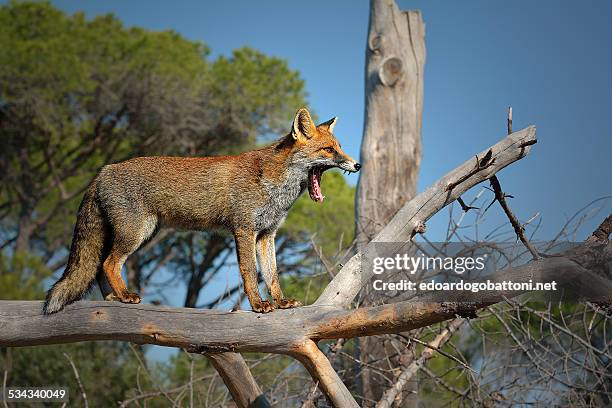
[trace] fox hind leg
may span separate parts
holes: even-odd
[[[125,283],[121,275],[122,268],[128,256],[134,252],[153,234],[156,229],[157,221],[154,217],[147,217],[136,223],[132,220],[130,223],[125,220],[114,228],[112,249],[103,264],[104,276],[97,280],[100,282],[105,279],[111,291],[106,290],[101,284],[101,289],[106,300],[117,300],[124,303],[140,303],[141,299],[138,294],[129,292]]]
[[[140,303],[141,299],[137,294],[128,292],[127,287],[121,275],[121,271],[124,263],[127,258],[127,255],[123,254],[119,251],[116,251],[114,247],[113,249],[103,264],[103,268],[105,273],[106,278],[112,289],[112,293],[108,294],[105,298],[107,300],[118,300],[124,303]]]

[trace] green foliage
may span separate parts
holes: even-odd
[[[286,134],[288,130],[288,124],[293,118],[296,108],[304,105],[304,82],[297,72],[290,70],[286,61],[278,58],[271,58],[260,52],[250,48],[246,47],[234,51],[229,58],[222,56],[213,63],[211,69],[211,77],[215,80],[210,84],[215,101],[223,101],[231,114],[244,117],[252,123],[258,125],[250,131],[260,134]],[[285,112],[285,115],[270,115],[270,112]],[[261,82],[261,78],[267,78],[266,82]],[[240,111],[249,110],[248,114]]]
[[[38,256],[33,256],[21,251],[7,257],[0,252],[0,299],[15,300],[29,300],[40,299],[44,293],[42,288],[44,279],[50,275],[50,271]]]

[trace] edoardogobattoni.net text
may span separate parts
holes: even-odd
[[[506,281],[494,282],[490,280],[479,282],[466,281],[462,280],[455,282],[437,282],[433,280],[425,282],[414,282],[405,279],[393,282],[386,282],[382,280],[375,280],[373,283],[373,290],[382,291],[467,291],[475,293],[481,291],[557,291],[557,281],[545,282],[534,282],[530,279],[529,282],[518,282]]]

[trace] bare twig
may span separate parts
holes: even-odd
[[[124,400],[119,403],[119,408],[124,408],[128,406],[133,402],[140,401],[138,400],[146,399],[163,395],[161,391],[151,391],[149,392],[145,392],[129,398]],[[168,394],[172,394],[181,392],[188,388],[193,386],[193,384],[210,378],[217,374],[210,374],[204,376],[198,377],[187,383],[167,391]]]
[[[417,338],[410,338],[410,340],[422,345],[427,348],[432,349],[435,351],[460,365],[467,370],[474,371],[472,368],[460,360],[448,353],[442,350],[440,345],[436,348],[431,342],[427,343]],[[457,320],[465,321],[466,320],[458,316]],[[450,325],[454,325],[454,321],[451,321]]]
[[[537,250],[525,236],[525,228],[520,223],[510,208],[506,200],[507,195],[502,190],[501,186],[497,177],[493,176],[489,180],[495,195],[495,200],[499,203],[514,229],[517,236],[529,251],[535,261],[541,258]]]
[[[4,370],[3,383],[3,403],[5,408],[8,408],[8,405],[6,399],[6,389],[7,383],[8,371],[6,370]]]
[[[189,404],[190,408],[193,408],[193,396],[194,398],[193,391],[193,385],[194,379],[193,375],[194,371],[194,360],[195,359],[191,358],[190,365],[190,371],[189,392]]]
[[[535,261],[541,258],[537,250],[525,236],[525,228],[520,223],[510,208],[506,200],[509,196],[503,192],[499,181],[496,175],[493,175],[489,180],[492,188],[495,195],[495,199],[500,205],[504,211],[514,229],[517,236],[529,251]],[[509,135],[512,133],[512,107],[508,107],[507,130]]]
[[[72,368],[74,373],[83,398],[85,408],[88,408],[88,401],[86,393],[80,378],[80,376],[76,367],[73,361],[69,355],[69,354],[64,352],[63,354],[65,357],[69,362]]]
[[[174,404],[175,402],[168,394],[158,382],[152,377],[147,369],[146,365],[143,361],[139,352],[134,344],[130,343],[129,342],[129,346],[134,355],[142,368],[151,381],[165,398],[170,402]]]
[[[334,271],[334,267],[327,259],[324,255],[322,249],[323,248],[318,247],[315,241],[315,236],[313,235],[310,239],[311,245],[314,251],[321,261],[325,269],[328,274],[332,280],[335,275]]]
[[[461,197],[458,197],[457,200],[461,207],[464,212],[468,212],[471,209],[480,209],[477,207],[467,205]]]

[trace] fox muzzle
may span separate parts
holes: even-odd
[[[355,161],[347,161],[349,160],[339,163],[338,167],[343,170],[351,172],[356,172],[360,170],[361,166],[361,164]]]

